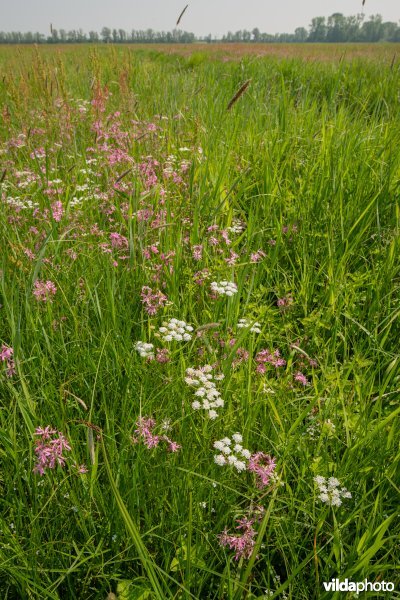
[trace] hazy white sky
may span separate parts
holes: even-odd
[[[139,29],[170,30],[174,28],[178,16],[188,0],[0,0],[0,30],[7,31],[17,30],[22,31],[34,30],[48,34],[50,21],[55,28],[93,30],[100,31],[103,26],[122,28],[126,30]],[[307,28],[313,16],[327,16],[335,12],[341,12],[346,15],[356,14],[364,11],[367,17],[372,14],[381,13],[384,19],[398,22],[400,18],[400,0],[365,0],[364,10],[362,6],[362,0],[189,0],[189,7],[182,19],[180,27],[199,35],[208,34],[219,35],[231,30],[259,28],[263,32],[273,33],[280,32],[293,32],[296,27],[303,26]]]

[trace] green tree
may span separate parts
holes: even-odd
[[[308,41],[313,42],[325,42],[326,40],[327,29],[325,17],[317,17],[313,18],[310,26],[310,30],[309,34]]]

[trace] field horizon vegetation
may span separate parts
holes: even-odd
[[[325,46],[279,47],[280,55],[260,56],[238,48],[137,48],[107,45],[90,47],[0,47],[0,153],[1,243],[0,286],[0,593],[2,599],[98,600],[195,599],[203,600],[356,598],[355,593],[326,592],[322,583],[334,579],[394,584],[390,598],[400,598],[399,493],[399,319],[400,69],[395,46]],[[384,592],[368,592],[357,597],[388,597]]]

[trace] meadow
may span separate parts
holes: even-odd
[[[394,46],[332,47],[277,48],[274,55],[230,49],[109,47],[0,47],[0,316],[0,593],[2,600],[291,599],[400,598],[399,449],[399,326],[400,66]],[[333,579],[393,583],[394,592],[326,592],[323,583]]]

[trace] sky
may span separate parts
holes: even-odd
[[[381,14],[385,20],[400,22],[400,0],[366,0],[363,8],[361,0],[189,0],[189,5],[180,23],[180,28],[193,32],[199,36],[210,34],[218,37],[226,32],[257,27],[263,32],[271,33],[286,32],[291,33],[298,27],[308,27],[314,16],[328,16],[336,12],[351,15],[364,12],[367,18],[372,14]],[[174,28],[178,17],[188,0],[0,0],[0,31],[38,31],[49,35],[50,23],[57,29],[77,29],[101,31],[102,27],[121,28],[126,30],[151,28],[160,31],[168,31]]]

